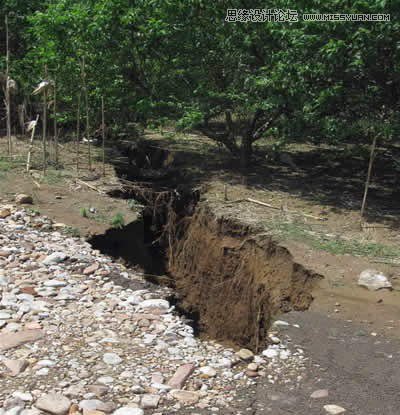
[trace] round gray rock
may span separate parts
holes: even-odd
[[[40,397],[35,404],[36,408],[49,413],[56,415],[65,415],[68,411],[71,405],[71,401],[67,398],[61,394],[57,393],[50,393]]]

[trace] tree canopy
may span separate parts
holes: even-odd
[[[51,77],[57,77],[60,105],[59,120],[67,125],[72,122],[77,99],[82,88],[81,73],[83,59],[85,64],[91,108],[98,108],[103,95],[114,123],[171,119],[181,129],[205,125],[214,117],[223,117],[226,127],[223,133],[206,130],[213,138],[222,142],[235,154],[241,154],[247,161],[251,155],[253,143],[262,137],[275,136],[286,139],[338,140],[350,138],[365,141],[371,132],[382,133],[387,139],[398,136],[399,124],[400,68],[400,2],[387,0],[359,0],[350,2],[339,0],[291,1],[279,0],[274,3],[273,8],[294,9],[300,13],[389,13],[392,19],[387,22],[318,22],[300,20],[296,22],[232,23],[224,21],[227,8],[247,9],[266,8],[263,2],[238,1],[174,0],[36,0],[32,1],[4,0],[0,10],[10,16],[12,73],[24,93],[29,95],[33,85],[43,78],[46,64]]]

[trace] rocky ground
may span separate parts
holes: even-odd
[[[62,232],[62,225],[21,206],[0,206],[0,415],[38,415],[43,412],[58,415],[81,413],[85,415],[99,415],[106,414],[125,415],[185,413],[228,413],[239,392],[252,387],[261,380],[275,386],[281,384],[296,390],[302,381],[308,359],[303,350],[294,344],[279,340],[275,331],[271,330],[271,345],[258,356],[245,349],[237,350],[196,338],[188,321],[177,314],[168,300],[171,293],[167,288],[151,285],[140,275],[94,250],[82,239],[69,237]],[[334,413],[337,409],[321,406],[321,412]],[[276,321],[275,328],[285,322]],[[231,413],[242,413],[232,408]]]

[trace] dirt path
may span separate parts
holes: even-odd
[[[307,374],[298,389],[292,390],[282,385],[272,385],[261,381],[254,390],[253,414],[261,414],[287,415],[291,414],[318,415],[323,413],[323,405],[334,404],[343,407],[348,415],[395,415],[399,413],[400,398],[398,392],[400,385],[399,341],[385,337],[371,335],[371,328],[328,317],[317,312],[291,313],[285,316],[286,321],[298,324],[300,328],[290,326],[285,332],[292,342],[303,348],[310,359]],[[309,397],[315,390],[327,389],[330,396],[320,399],[313,399]]]
[[[281,326],[279,335],[282,340],[290,342],[291,346],[301,348],[307,357],[306,371],[298,385],[280,383],[272,383],[266,378],[259,379],[256,385],[242,390],[230,407],[219,412],[224,415],[233,414],[272,415],[320,415],[329,413],[324,409],[324,405],[335,405],[345,409],[345,415],[398,415],[400,402],[398,392],[400,385],[400,366],[399,359],[400,341],[378,335],[374,337],[369,326],[362,326],[326,316],[320,313],[309,312],[291,312],[282,318],[290,324],[286,327]],[[327,391],[327,396],[316,399],[310,396],[317,391]],[[182,411],[182,414],[192,414],[192,411]],[[209,412],[195,411],[204,415]]]

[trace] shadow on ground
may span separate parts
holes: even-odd
[[[311,202],[329,206],[333,208],[359,211],[362,200],[369,156],[367,145],[362,148],[357,144],[347,144],[340,147],[314,146],[308,145],[272,156],[263,151],[257,152],[253,165],[245,171],[240,170],[238,161],[233,159],[225,149],[203,136],[191,134],[186,137],[177,139],[154,135],[146,135],[141,144],[128,142],[118,148],[122,157],[116,165],[118,176],[137,182],[150,181],[161,187],[172,188],[182,184],[193,187],[209,180],[214,176],[231,184],[243,184],[250,188],[284,192]],[[400,208],[398,204],[400,197],[400,176],[399,171],[400,147],[394,146],[378,147],[371,178],[366,215],[367,221],[384,222],[394,228],[398,228],[400,224]]]

